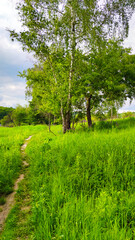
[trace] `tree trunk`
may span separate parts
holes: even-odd
[[[50,119],[50,112],[49,115],[49,131],[50,133],[50,128],[51,124]]]
[[[74,127],[75,123],[73,118],[72,127],[73,131],[75,128]]]
[[[66,130],[70,130],[71,122],[71,106],[70,104],[68,111],[66,115]]]
[[[55,126],[55,114],[54,117],[54,123],[53,123]]]
[[[65,134],[67,130],[66,117],[67,116],[64,116],[63,121],[63,133]]]
[[[111,119],[113,119],[113,106],[111,106]]]
[[[63,112],[63,105],[61,100],[61,113],[62,121],[63,133],[66,133],[67,127],[66,121],[66,117],[64,113]]]
[[[92,96],[91,94],[90,97],[87,98],[87,116],[88,126],[89,128],[92,127],[92,123],[91,114],[91,103],[90,105],[91,101],[90,103]]]
[[[68,93],[67,108],[66,120],[67,130],[70,130],[71,120],[71,87],[73,78],[74,66],[75,49],[76,45],[75,38],[75,21],[72,7],[70,8],[71,10],[71,58],[70,67],[69,80]]]

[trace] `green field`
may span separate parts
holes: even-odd
[[[15,179],[18,177],[22,164],[20,149],[21,145],[23,144],[25,139],[31,135],[33,135],[46,128],[47,127],[39,126],[23,126],[25,127],[20,127],[10,128],[0,127],[0,196],[3,194],[7,194],[11,192],[12,192],[13,187]]]
[[[6,226],[2,234],[0,239],[4,240],[21,239],[44,240],[108,240],[131,240],[135,239],[135,141],[135,123],[134,119],[126,119],[110,125],[106,123],[97,123],[94,129],[89,131],[85,128],[78,127],[77,132],[70,132],[64,135],[61,132],[59,126],[53,126],[52,129],[56,136],[46,130],[41,126],[36,127],[0,128],[0,134],[4,139],[3,152],[6,156],[0,160],[1,170],[0,181],[4,181],[4,176],[3,172],[7,166],[4,161],[9,163],[9,171],[6,175],[11,190],[14,174],[11,172],[18,170],[21,166],[19,151],[20,146],[28,135],[32,135],[32,131],[36,132],[39,127],[38,134],[35,134],[26,149],[28,160],[30,164],[26,178],[28,191],[29,190],[31,209],[27,216],[26,220],[20,226],[18,223],[23,217],[19,212],[19,206],[23,204],[23,196],[24,194],[23,184],[18,192],[18,196],[20,194],[21,198],[12,211],[7,221]],[[8,156],[8,148],[13,149]],[[12,140],[17,138],[17,142]]]

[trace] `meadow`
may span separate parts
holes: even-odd
[[[20,148],[26,138],[38,132],[42,129],[43,131],[44,127],[40,126],[22,126],[24,127],[20,127],[10,128],[0,127],[0,196],[2,196],[8,194],[12,192],[15,179],[19,176],[19,173],[22,165],[22,161],[20,152]]]
[[[44,240],[60,239],[65,240],[131,240],[135,239],[135,194],[134,190],[135,184],[135,119],[126,119],[109,123],[104,123],[98,122],[91,131],[84,127],[80,127],[74,132],[70,132],[63,135],[60,131],[60,126],[53,126],[52,131],[57,135],[55,136],[47,131],[41,131],[33,137],[26,149],[29,163],[28,185],[31,201],[31,209],[29,222],[32,228],[25,234],[19,235],[19,229],[17,234],[10,232],[12,218],[16,216],[17,212],[12,212],[11,216],[7,222],[7,227],[3,233],[1,239],[21,239]],[[16,219],[12,227],[16,229]]]

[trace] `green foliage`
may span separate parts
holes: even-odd
[[[60,50],[53,54],[42,64],[36,65],[22,74],[20,74],[21,77],[25,77],[27,81],[27,94],[28,96],[32,96],[32,100],[31,105],[35,106],[39,112],[50,113],[56,116],[60,115],[61,101],[64,109],[68,93],[67,89],[68,87],[69,63],[69,56],[65,57],[64,56],[64,51]]]
[[[121,114],[122,118],[133,117],[135,117],[135,112],[133,112],[127,111],[129,112],[125,112]]]
[[[44,124],[46,123],[47,125],[48,121],[48,113],[41,111],[42,110],[37,107],[37,105],[36,103],[35,105],[33,100],[27,108],[27,106],[23,107],[21,105],[17,105],[17,106],[12,112],[5,116],[4,117],[1,121],[2,126],[10,127],[26,125]]]
[[[0,120],[4,118],[4,116],[8,115],[10,113],[14,110],[12,107],[8,108],[9,107],[4,107],[0,106]]]
[[[85,133],[69,133],[63,136],[54,137],[47,134],[45,136],[41,133],[36,139],[33,139],[27,149],[27,153],[30,160],[30,172],[31,180],[30,184],[32,197],[32,216],[35,232],[34,230],[35,239],[79,239],[106,239],[110,240],[123,239],[134,239],[134,217],[135,211],[134,206],[135,202],[134,185],[134,166],[135,154],[134,150],[135,140],[134,141],[135,128],[116,132],[114,127],[111,132],[106,133],[102,131],[102,133],[96,131]]]
[[[16,204],[12,209],[6,220],[6,224],[5,225],[4,230],[0,235],[0,239],[3,240],[7,239],[5,240],[20,239],[27,239],[31,240],[34,238],[30,236],[32,235],[33,237],[33,232],[32,221],[30,217],[31,213],[30,208],[30,206],[29,189],[27,176],[25,171],[25,179],[22,180],[19,185],[19,189],[16,194]]]
[[[12,119],[15,125],[16,126],[20,126],[22,124],[28,124],[27,114],[26,110],[27,111],[26,107],[22,107],[21,105],[18,105],[14,111],[12,115]]]
[[[12,114],[7,114],[9,115],[4,116],[2,120],[1,121],[1,125],[4,126],[13,126],[14,125],[12,119]]]
[[[135,117],[128,117],[125,119],[104,120],[96,121],[93,127],[94,129],[94,131],[106,131],[106,129],[108,133],[109,132],[113,130],[114,131],[118,131],[122,129],[125,129],[134,128],[135,124]]]
[[[34,126],[36,127],[30,126],[28,127],[4,128],[2,126],[0,129],[0,195],[3,194],[7,194],[11,192],[13,188],[14,182],[18,175],[22,165],[22,162],[20,152],[20,148],[24,141],[28,136],[33,134],[44,128],[44,126],[42,127]]]
[[[38,107],[37,101],[35,104],[34,99],[29,103],[29,107],[27,109],[27,122],[30,124],[35,124],[33,125],[40,124],[48,124],[48,113],[40,109],[40,107]]]
[[[19,207],[17,206],[15,206],[11,211],[7,219],[7,223],[5,229],[4,234],[2,234],[2,237],[0,234],[0,239],[3,240],[7,239],[6,240],[16,239],[14,238],[15,234],[15,227],[18,221],[18,217],[17,215],[19,212]]]
[[[115,106],[112,106],[108,112],[107,111],[106,117],[109,118],[116,118],[118,114],[117,110]]]
[[[73,114],[70,113],[70,118],[73,120],[72,116],[78,112],[82,111],[82,115],[86,113],[86,103],[91,95],[90,106],[90,110],[97,112],[104,118],[103,113],[103,108],[110,108],[110,106],[118,109],[123,103],[126,98],[129,97],[129,87],[128,80],[125,76],[125,70],[123,70],[123,64],[129,53],[129,49],[124,49],[121,45],[121,41],[110,41],[107,43],[102,43],[99,49],[94,47],[90,54],[86,56],[80,51],[75,51],[75,55],[74,57],[75,63],[74,65],[75,69],[74,76],[72,80],[72,89],[71,94]],[[67,99],[69,94],[68,89],[68,77],[70,74],[70,59],[69,54],[65,55],[64,51],[61,48],[49,55],[45,62],[35,66],[22,74],[20,72],[20,77],[25,77],[27,81],[27,95],[32,97],[31,106],[33,106],[33,110],[38,109],[37,114],[42,113],[46,114],[47,112],[57,117],[61,114],[61,117],[66,115],[67,107]],[[134,65],[132,60],[132,69]],[[134,85],[133,81],[130,87]]]
[[[71,239],[78,240],[86,239],[127,240],[131,240],[135,238],[134,228],[135,226],[135,208],[134,179],[134,169],[135,153],[134,149],[135,141],[134,137],[135,131],[135,118],[119,119],[118,125],[121,127],[119,129],[114,123],[112,129],[109,129],[100,131],[95,128],[94,131],[70,133],[63,135],[59,132],[60,126],[53,126],[52,130],[57,136],[43,130],[34,136],[26,149],[30,165],[28,178],[29,186],[22,185],[18,192],[19,200],[19,204],[14,208],[9,217],[3,233],[1,237],[2,240],[7,239],[25,238],[32,239],[62,239],[67,240]],[[26,190],[26,195],[30,195],[32,207],[29,214],[22,213],[21,208],[23,200],[23,196]]]
[[[123,68],[122,70],[124,74],[124,79],[122,79],[126,81],[127,89],[127,93],[128,97],[132,100],[134,96],[135,98],[135,55],[133,54],[134,55],[129,55],[125,54],[124,58],[122,59],[123,65],[122,64]]]
[[[101,36],[109,32],[112,36],[112,32],[117,34],[117,30],[120,26],[122,31],[119,31],[119,37],[123,38],[127,36],[128,30],[128,22],[132,14],[135,4],[129,0],[126,1],[126,4],[120,1],[121,0],[117,0],[112,4],[111,0],[107,2],[104,1],[100,7],[98,0],[86,1],[79,1],[75,0],[66,2],[64,1],[59,2],[56,0],[50,2],[46,1],[39,2],[41,1],[32,0],[31,2],[23,1],[18,4],[18,12],[20,16],[23,26],[25,26],[24,30],[19,33],[14,31],[10,31],[11,37],[14,41],[15,38],[23,44],[23,48],[29,51],[33,51],[38,56],[43,57],[47,56],[50,50],[49,48],[50,44],[54,47],[54,45],[56,49],[58,45],[62,46],[66,49],[72,48],[72,42],[70,33],[72,33],[71,24],[72,26],[72,21],[76,20],[75,23],[76,29],[75,38],[82,42],[87,41],[91,46],[95,40],[95,45],[101,40]]]
[[[73,1],[39,1],[35,0],[27,1],[24,0],[19,3],[17,8],[19,13],[23,28],[21,32],[10,31],[10,35],[12,40],[16,39],[21,42],[24,50],[30,51],[34,52],[35,56],[40,60],[41,64],[37,67],[28,71],[28,74],[24,74],[28,82],[28,87],[32,88],[32,92],[29,91],[39,107],[52,114],[60,111],[65,131],[70,128],[70,124],[72,113],[72,104],[74,103],[75,107],[82,106],[82,98],[84,106],[84,101],[88,101],[90,96],[94,105],[98,105],[102,100],[103,94],[111,100],[119,99],[120,96],[125,97],[126,84],[122,80],[122,76],[118,72],[120,69],[120,52],[122,56],[123,49],[118,46],[117,42],[106,41],[112,36],[116,38],[122,39],[128,35],[128,23],[133,11],[135,5],[131,0],[127,0],[125,5],[119,0],[114,3],[110,0],[101,4],[98,0],[84,1],[73,0]],[[83,46],[83,54],[81,54],[82,46]],[[130,90],[130,98],[133,93]],[[81,97],[76,101],[78,95]],[[81,70],[77,67],[81,65]],[[79,86],[79,88],[75,89],[75,86]],[[132,71],[130,75],[133,76]],[[88,122],[90,126],[90,120]]]

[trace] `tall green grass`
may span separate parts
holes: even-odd
[[[94,127],[95,130],[102,130],[109,129],[107,130],[111,129],[115,130],[128,129],[133,127],[134,129],[135,125],[135,117],[130,117],[123,119],[119,119],[104,121],[100,121],[96,122],[96,123]]]
[[[135,194],[134,189],[135,185],[135,128],[129,128],[118,132],[114,129],[107,133],[103,131],[69,133],[65,135],[55,136],[47,134],[41,133],[33,139],[26,150],[30,160],[30,184],[32,200],[32,219],[34,227],[33,240],[51,239],[76,240],[128,240],[135,239]]]
[[[14,182],[18,175],[22,165],[22,161],[20,151],[21,146],[24,142],[25,139],[31,135],[32,135],[44,129],[44,127],[40,126],[26,126],[22,127],[8,128],[0,127],[0,195],[5,194],[7,194],[11,192],[14,184]]]
[[[134,191],[135,185],[135,129],[134,124],[129,125],[129,120],[124,123],[122,119],[119,123],[119,128],[114,126],[109,129],[105,127],[101,132],[98,128],[91,131],[77,131],[63,135],[60,126],[53,126],[52,130],[56,135],[49,133],[47,129],[40,127],[34,131],[39,133],[34,135],[26,149],[30,164],[29,169],[29,182],[30,196],[32,205],[30,218],[31,227],[33,231],[26,235],[27,239],[36,240],[61,240],[131,240],[135,239],[135,195]],[[8,220],[7,227],[4,232],[1,239],[11,240],[16,238],[16,222],[17,212],[9,219],[10,227],[12,224],[13,234],[8,229]],[[20,144],[21,145],[25,139],[23,138]]]

